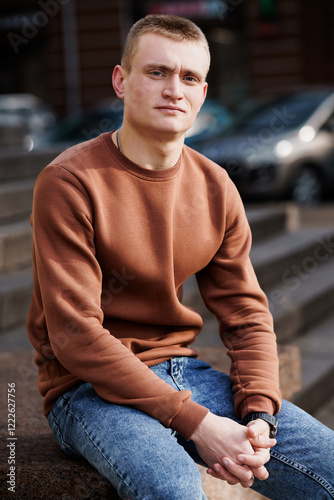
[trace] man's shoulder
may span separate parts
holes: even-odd
[[[184,160],[190,162],[197,168],[201,170],[206,174],[212,177],[218,177],[221,181],[225,182],[229,182],[229,177],[225,169],[202,154],[197,151],[186,145],[185,145],[183,150],[184,156]]]
[[[88,169],[90,170],[95,167],[108,162],[110,158],[108,151],[104,146],[104,143],[102,135],[97,137],[70,147],[63,151],[57,156],[46,166],[44,170],[51,170],[47,167],[57,166],[73,173],[83,172]]]
[[[104,146],[103,134],[95,138],[73,146],[63,151],[41,170],[35,182],[34,196],[47,201],[48,197],[53,200],[58,200],[66,195],[69,202],[70,195],[75,192],[90,196],[97,186],[100,188],[102,182],[98,182],[102,171],[111,166],[110,155],[108,157],[108,151]]]

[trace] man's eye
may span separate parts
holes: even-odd
[[[192,83],[196,83],[197,79],[195,77],[191,76],[186,76],[184,79],[188,82]]]
[[[154,76],[158,77],[163,76],[161,72],[159,71],[153,71],[152,70],[151,75]]]

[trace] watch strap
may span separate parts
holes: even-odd
[[[261,419],[265,421],[269,424],[270,428],[270,436],[271,438],[275,438],[277,434],[278,423],[276,417],[273,416],[268,413],[262,412],[253,412],[249,414],[242,420],[242,425],[247,425],[249,422],[257,419]]]

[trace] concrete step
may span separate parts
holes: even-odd
[[[316,227],[323,226],[333,227],[334,215],[334,207],[333,200],[327,200],[321,202],[323,203],[316,205],[307,205],[302,207],[299,214],[299,221],[300,227]]]
[[[307,229],[300,229],[296,231],[273,236],[267,239],[253,244],[250,256],[259,281],[262,287],[265,288],[278,281],[287,282],[294,282],[297,276],[304,273],[313,272],[323,263],[334,257],[334,229],[324,228],[312,228]]]
[[[14,153],[12,152],[0,151],[0,183],[26,178],[36,178],[39,172],[59,154],[59,151],[50,149],[49,151],[43,151],[27,152],[23,151]]]
[[[334,313],[306,332],[303,336],[295,340],[294,344],[300,349],[302,364],[302,382],[303,388],[294,398],[296,404],[311,414],[315,414],[322,406],[326,404],[334,393]]]
[[[21,499],[79,499],[90,498],[98,500],[109,498],[113,500],[119,499],[116,491],[84,460],[75,460],[62,452],[53,437],[42,409],[42,399],[37,389],[37,370],[33,360],[33,352],[31,349],[25,352],[17,353],[0,352],[0,380],[3,390],[0,394],[1,399],[0,410],[0,434],[2,442],[6,444],[0,448],[0,499],[14,498]],[[9,384],[15,384],[15,429],[13,438],[10,442],[7,428],[8,416],[7,389]],[[8,491],[9,467],[8,460],[10,449],[5,446],[11,442],[15,444],[15,451],[13,445],[11,457],[15,462],[15,492]]]
[[[33,195],[33,191],[35,180],[33,179],[24,179],[24,180],[8,182],[0,184],[0,224],[5,224],[11,221],[21,219],[27,220],[31,212]]]
[[[280,233],[285,231],[288,224],[289,214],[290,211],[286,205],[282,204],[275,207],[258,207],[249,205],[245,207],[246,213],[252,232],[253,241],[259,241]]]
[[[293,280],[284,283],[280,282],[266,290],[270,308],[274,318],[275,330],[279,342],[289,341],[298,335],[302,334],[314,324],[320,321],[333,311],[334,305],[334,258],[328,261],[323,263],[308,272],[305,269],[301,275],[293,275]]]
[[[28,338],[26,329],[25,325],[0,333],[0,352],[13,352],[11,353],[28,351],[32,349],[32,346]]]
[[[25,267],[31,266],[32,252],[32,232],[29,220],[26,220],[22,222],[18,222],[6,225],[0,226],[0,273],[6,273]]]
[[[0,276],[0,334],[25,324],[26,319],[31,300],[33,282],[31,269],[27,269],[22,271]]]
[[[328,261],[318,262],[311,252],[310,260],[307,256],[302,261],[297,275],[292,263],[285,270],[289,271],[284,281],[278,281],[269,287],[265,287],[264,290],[268,297],[270,309],[273,314],[278,341],[282,342],[292,338],[301,333],[313,323],[320,320],[330,312],[334,305],[334,259],[328,253]],[[191,276],[184,285],[183,303],[194,308],[200,313],[204,320],[205,344],[210,345],[214,344],[217,333],[217,322],[213,315],[207,310],[199,293],[195,277]],[[278,265],[275,261],[270,265],[274,268]],[[321,257],[327,257],[324,250]],[[272,253],[276,251],[274,245]]]
[[[16,418],[15,441],[15,463],[17,474],[15,478],[16,487],[14,497],[28,500],[58,498],[69,499],[86,498],[99,500],[106,499],[115,500],[119,498],[116,491],[84,460],[71,458],[60,450],[52,435],[42,411],[42,399],[37,389],[37,370],[33,360],[32,350],[21,352],[0,352],[0,385],[6,389],[8,383],[15,383]],[[233,487],[218,481],[207,475],[204,469],[200,469],[205,493],[208,500],[261,500],[265,498],[250,490],[245,490],[239,486]],[[7,461],[9,450],[4,445],[0,450],[0,498],[12,498],[13,494],[8,492],[7,475],[9,471]],[[3,442],[7,441],[8,435],[7,422],[7,390],[0,393],[1,400],[0,409],[0,436]],[[296,370],[294,349],[287,347],[280,351],[280,360],[286,359],[280,366],[286,374],[290,374],[288,378],[292,380],[290,370]],[[210,349],[201,351],[201,359],[213,363],[219,370],[224,354],[223,350]],[[292,363],[284,364],[291,359],[291,351],[293,354]]]

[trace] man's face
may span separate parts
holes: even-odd
[[[209,57],[205,48],[201,45],[191,42],[179,42],[172,39],[148,32],[140,38],[136,51],[133,57],[130,72],[123,70],[124,100],[124,122],[146,133],[169,140],[180,137],[191,127],[206,96],[207,86],[205,81],[209,65]]]

